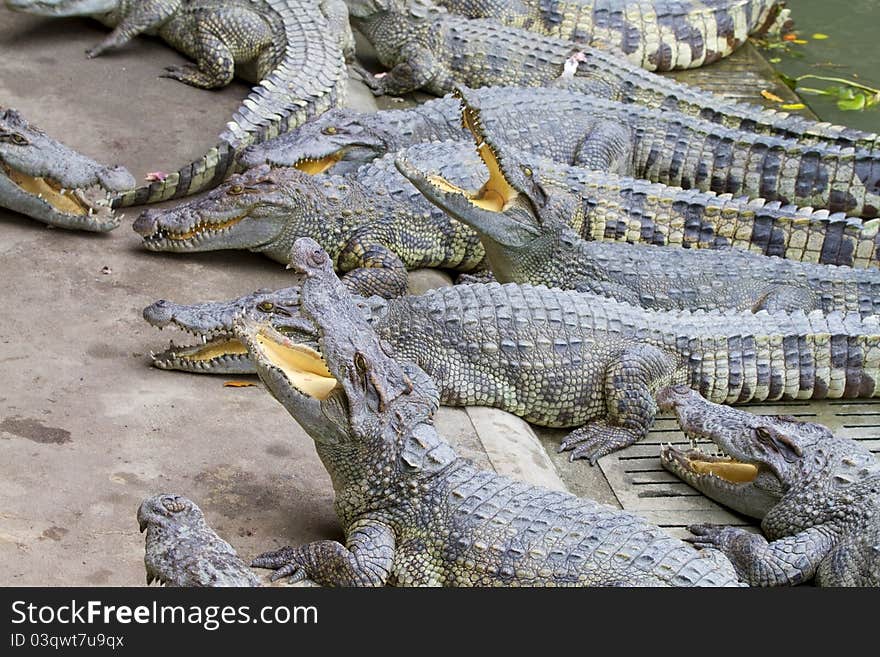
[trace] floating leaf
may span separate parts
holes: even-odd
[[[830,37],[826,34],[822,33],[815,33],[811,35],[811,39],[812,38],[816,40],[825,40],[829,38]]]
[[[785,100],[778,96],[767,90],[761,90],[761,95],[766,99],[775,102],[779,103],[783,103]]]
[[[842,99],[838,100],[837,103],[838,108],[845,111],[856,111],[864,109],[867,103],[867,100],[864,94],[859,93],[852,98]]]
[[[249,387],[255,387],[256,385],[255,383],[247,381],[227,381],[222,385],[225,387],[232,387],[236,388]]]
[[[808,43],[808,40],[800,39],[794,39],[793,38],[792,43],[803,45]]]
[[[782,61],[780,57],[773,57],[768,60],[769,62],[774,64],[778,63]]]
[[[793,103],[789,104],[785,104],[781,106],[781,109],[788,110],[792,110],[792,111],[805,109],[806,105],[802,103]]]

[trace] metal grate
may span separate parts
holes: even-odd
[[[649,435],[638,444],[600,460],[599,465],[606,479],[623,507],[637,512],[678,536],[687,536],[686,525],[704,522],[756,527],[757,523],[748,518],[735,514],[716,504],[663,469],[659,460],[660,443],[672,443],[675,447],[686,448],[691,444],[681,431],[675,418],[669,414],[662,414],[657,419]],[[790,415],[806,421],[817,422],[829,427],[834,432],[858,441],[876,454],[880,454],[880,399],[875,400],[794,402],[776,404],[751,404],[742,408],[757,414],[768,415]]]

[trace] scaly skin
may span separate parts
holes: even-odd
[[[734,129],[674,112],[662,112],[558,89],[496,89],[477,92],[461,88],[461,92],[475,110],[479,110],[487,131],[502,142],[561,162],[704,191],[727,192],[870,216],[880,207],[880,196],[873,182],[880,179],[880,154],[873,156],[836,145],[802,145],[793,141]],[[444,113],[443,102],[438,107],[416,113],[439,125],[433,135],[417,129],[408,134],[409,139],[465,138],[454,112]],[[338,158],[344,159],[377,151],[366,146],[367,136],[350,154],[341,149],[323,159],[294,161],[291,165],[318,171]],[[242,159],[245,164],[256,165],[279,150],[278,146],[251,151]],[[331,167],[335,171],[350,168],[350,160]],[[320,135],[332,141],[339,137],[339,127],[333,135]],[[375,139],[388,143],[380,131]],[[302,134],[289,141],[302,143]],[[305,128],[314,136],[315,128]],[[377,124],[375,117],[367,122]]]
[[[635,515],[567,494],[534,487],[478,468],[457,455],[432,425],[439,402],[437,389],[423,371],[411,363],[400,363],[388,356],[345,287],[335,278],[330,257],[311,239],[299,239],[294,246],[293,266],[302,276],[302,311],[316,329],[318,351],[293,344],[269,327],[242,319],[236,331],[249,350],[266,387],[311,437],[334,485],[336,514],[345,532],[345,544],[328,540],[276,550],[256,558],[252,565],[274,569],[273,577],[307,578],[328,586],[585,586],[618,585],[729,586],[738,584],[730,564],[720,554],[700,553]]]
[[[663,390],[657,398],[662,408],[674,411],[686,435],[692,440],[709,440],[726,454],[720,457],[707,455],[695,448],[685,453],[666,446],[660,454],[664,467],[706,495],[743,512],[763,518],[761,526],[767,539],[735,527],[701,525],[691,526],[696,546],[720,549],[731,559],[741,576],[753,586],[795,585],[813,578],[819,586],[880,586],[880,463],[871,452],[854,441],[834,434],[826,427],[785,416],[758,416],[710,403],[685,387]]]
[[[220,538],[207,524],[200,508],[186,497],[169,494],[160,494],[144,500],[138,509],[137,518],[141,533],[145,532],[145,562],[147,586],[155,580],[166,586],[183,587],[250,587],[259,585],[259,581],[228,543]]]
[[[794,260],[865,268],[878,266],[880,237],[878,220],[864,221],[843,215],[786,205],[678,188],[557,163],[537,156],[527,156],[540,183],[579,196],[582,206],[570,219],[570,225],[586,239],[697,248],[732,247]],[[465,189],[480,186],[485,175],[483,167],[473,148],[463,142],[415,143],[402,156],[420,170],[436,173]],[[428,202],[395,168],[395,155],[391,154],[356,169],[353,178],[362,184],[387,189],[392,196],[432,214],[440,211]]]
[[[434,0],[454,13],[474,18],[494,18],[506,25],[526,29],[533,32],[583,43],[599,40],[621,49],[632,63],[647,69],[664,71],[699,67],[719,60],[727,56],[746,41],[749,35],[777,30],[787,21],[788,11],[781,8],[778,0],[630,0],[461,0]]]
[[[532,163],[514,155],[487,133],[476,110],[465,103],[466,121],[487,170],[487,179],[476,192],[461,189],[440,176],[430,175],[408,162],[404,153],[398,155],[396,166],[428,200],[478,233],[486,251],[488,263],[497,281],[504,283],[523,283],[591,292],[650,309],[670,310],[731,309],[743,311],[842,311],[871,315],[880,311],[880,271],[811,265],[734,251],[668,249],[652,246],[587,241],[569,227],[581,204],[579,197],[542,186],[536,179]]]
[[[130,173],[122,167],[109,167],[98,163],[52,139],[37,127],[28,123],[16,110],[0,107],[0,205],[50,225],[62,228],[98,232],[105,232],[118,227],[121,218],[110,207],[113,196],[119,192],[133,187],[135,182]]]
[[[342,101],[347,77],[343,50],[351,48],[351,34],[347,31],[340,34],[330,32],[330,23],[338,30],[345,22],[340,20],[340,0],[307,1],[281,0],[6,0],[9,9],[46,16],[90,16],[115,29],[99,44],[87,52],[90,58],[123,45],[139,34],[155,34],[195,62],[195,66],[169,67],[163,75],[200,88],[215,88],[228,84],[236,73],[258,84],[219,137],[219,143],[204,156],[162,180],[117,196],[115,207],[151,203],[185,196],[216,186],[232,171],[237,154],[248,145],[277,136]]]
[[[134,228],[144,239],[144,245],[148,250],[182,252],[228,249],[247,249],[261,253],[279,262],[289,262],[290,247],[298,237],[311,236],[330,252],[337,271],[344,272],[344,283],[354,292],[365,295],[396,296],[405,293],[408,268],[438,267],[467,272],[479,268],[485,255],[476,234],[442,213],[432,214],[392,197],[390,193],[346,178],[332,177],[314,177],[295,169],[273,169],[259,167],[233,177],[205,196],[168,209],[146,211],[134,222]]]
[[[504,409],[540,426],[578,428],[563,441],[562,449],[594,463],[601,456],[638,441],[650,428],[656,409],[652,393],[670,383],[686,383],[717,403],[806,399],[873,397],[880,393],[880,327],[877,316],[864,318],[836,313],[762,313],[650,311],[587,293],[521,285],[467,284],[386,301],[373,297],[360,307],[379,335],[400,358],[413,360],[436,380],[444,404],[455,406],[481,405]],[[313,344],[314,330],[299,310],[298,290],[285,289],[268,296],[263,292],[258,303],[272,304],[259,308],[246,297],[234,302],[185,307],[163,301],[145,311],[145,319],[158,326],[175,323],[196,334],[222,334],[222,344],[173,349],[154,358],[157,368],[223,373],[223,353],[241,352],[229,342],[223,311],[257,315],[300,343]]]
[[[402,94],[420,88],[437,95],[449,93],[459,84],[474,88],[489,86],[558,86],[617,101],[674,111],[720,123],[728,127],[790,138],[805,144],[824,142],[853,146],[870,154],[878,149],[878,135],[817,122],[801,117],[765,110],[753,105],[733,102],[646,71],[626,61],[620,52],[613,49],[585,46],[504,26],[489,20],[473,20],[444,14],[419,17],[378,9],[375,0],[347,0],[353,24],[374,46],[382,64],[390,70],[384,77],[366,80],[376,93]],[[563,75],[567,64],[572,74]]]

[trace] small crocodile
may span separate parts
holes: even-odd
[[[852,146],[871,153],[880,147],[880,136],[732,101],[644,70],[628,62],[623,54],[615,49],[584,45],[504,26],[493,20],[467,18],[429,12],[424,16],[401,13],[377,6],[377,0],[347,0],[353,24],[375,48],[381,64],[391,70],[377,78],[366,76],[364,81],[377,93],[400,94],[419,89],[441,96],[452,91],[459,85],[475,88],[490,86],[558,86],[625,103],[635,103],[710,120],[734,128],[791,138],[806,144],[826,142]]]
[[[385,301],[375,296],[364,301],[361,309],[382,339],[402,358],[414,361],[437,381],[443,404],[454,406],[490,406],[504,409],[540,426],[577,428],[562,442],[562,450],[572,450],[572,458],[588,457],[593,464],[601,456],[638,441],[652,424],[656,408],[652,392],[670,383],[686,383],[718,403],[880,396],[880,318],[836,313],[745,313],[710,311],[650,311],[588,293],[522,285],[493,283],[460,285]],[[246,372],[241,345],[231,337],[231,322],[254,312],[299,342],[311,344],[315,331],[299,312],[299,290],[288,289],[227,302],[181,306],[162,300],[144,311],[146,320],[158,327],[175,325],[212,341],[193,347],[173,347],[153,358],[156,367],[208,373],[234,366]]]
[[[270,169],[264,165],[234,176],[203,197],[166,209],[147,210],[135,221],[134,228],[144,239],[144,245],[149,250],[178,252],[243,249],[259,252],[279,262],[288,262],[291,246],[298,237],[309,236],[319,241],[331,254],[338,271],[345,273],[343,280],[353,291],[366,295],[396,296],[405,293],[408,268],[437,267],[467,272],[481,268],[485,254],[476,233],[440,212],[430,213],[424,209],[394,198],[387,191],[346,178],[328,176],[314,177],[296,169]]]
[[[197,64],[169,67],[163,75],[197,87],[209,89],[227,85],[236,73],[257,85],[221,134],[217,145],[199,159],[163,179],[119,195],[114,202],[115,207],[151,203],[188,195],[218,185],[234,167],[236,154],[252,143],[274,137],[341,102],[347,80],[344,49],[353,43],[350,32],[330,33],[331,22],[335,29],[348,25],[338,17],[345,9],[338,0],[127,0],[5,0],[9,9],[45,16],[90,16],[115,29],[100,43],[88,51],[89,58],[124,45],[139,34],[156,34]]]
[[[596,293],[646,308],[666,310],[733,309],[749,312],[811,310],[854,312],[869,315],[880,312],[880,269],[863,270],[802,263],[732,250],[693,250],[586,240],[570,227],[581,206],[581,198],[549,188],[538,182],[532,168],[489,135],[469,110],[467,122],[489,175],[478,191],[466,191],[439,175],[429,175],[398,154],[396,166],[428,200],[479,233],[491,269],[498,282],[528,283]]]
[[[316,449],[334,484],[336,514],[345,533],[345,543],[328,540],[270,551],[256,558],[251,565],[275,570],[271,578],[309,579],[328,586],[650,586],[739,586],[731,565],[720,553],[700,552],[636,515],[565,493],[540,488],[480,469],[458,455],[435,429],[433,417],[439,405],[439,392],[429,377],[412,362],[399,362],[390,357],[347,290],[334,275],[331,258],[311,238],[297,240],[291,260],[302,279],[302,311],[317,331],[317,350],[290,341],[269,327],[244,318],[237,326],[237,334],[247,346],[268,389],[315,442]]]
[[[145,562],[147,586],[156,581],[166,586],[185,587],[246,587],[259,586],[259,580],[226,541],[222,540],[206,522],[201,509],[186,497],[170,494],[160,494],[144,500],[138,509],[137,518],[141,532],[145,532]]]
[[[119,192],[135,186],[135,180],[125,168],[102,165],[56,141],[28,122],[16,110],[0,107],[0,206],[28,216],[50,225],[63,228],[97,232],[104,232],[117,228],[121,219],[111,207],[113,197]]]
[[[779,32],[789,21],[789,12],[776,0],[552,0],[433,0],[438,4],[457,14],[473,18],[494,18],[506,25],[525,29],[541,34],[587,43],[597,40],[613,45],[625,53],[631,62],[646,69],[664,71],[699,67],[719,60],[729,55],[746,41],[749,35]]]
[[[758,134],[669,111],[660,112],[640,106],[595,98],[569,90],[549,88],[490,88],[473,91],[460,86],[454,97],[435,100],[414,108],[366,114],[337,109],[279,138],[247,149],[239,160],[244,165],[294,166],[310,173],[348,174],[373,158],[423,141],[470,138],[461,126],[461,112],[454,98],[463,97],[491,134],[501,142],[561,162],[677,186],[721,193],[732,193],[869,216],[875,215],[880,201],[880,153],[834,144],[803,144],[788,138]]]
[[[684,431],[695,447],[685,452],[666,445],[661,452],[662,466],[711,498],[738,511],[762,519],[761,527],[767,538],[733,527],[698,525],[691,527],[696,546],[720,549],[731,559],[742,578],[755,586],[794,585],[814,578],[819,586],[880,586],[880,463],[870,451],[853,440],[833,434],[827,427],[788,416],[759,416],[710,403],[684,386],[661,391],[657,398],[661,408],[674,411]],[[708,455],[697,449],[696,440],[709,440],[724,456]]]

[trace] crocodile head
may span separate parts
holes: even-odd
[[[115,11],[120,4],[120,0],[6,0],[6,5],[10,10],[43,16],[60,17],[83,16],[97,16]]]
[[[167,209],[151,209],[142,213],[134,223],[133,229],[143,237],[145,247],[150,250],[178,252],[235,249],[263,250],[274,242],[290,224],[290,217],[312,215],[310,209],[319,195],[310,176],[294,170],[282,169],[272,170],[265,165],[233,176],[203,197],[191,200]]]
[[[494,274],[499,282],[521,282],[518,271],[529,261],[543,259],[554,253],[576,252],[576,237],[569,225],[578,222],[575,216],[580,210],[580,204],[574,196],[561,190],[550,190],[540,183],[534,171],[518,157],[487,135],[481,120],[478,101],[466,89],[459,89],[455,94],[462,99],[462,121],[473,137],[478,153],[488,172],[488,178],[479,190],[468,191],[439,175],[421,170],[401,151],[395,160],[395,165],[429,201],[478,232],[485,248]]]
[[[236,323],[236,333],[248,349],[262,382],[313,439],[337,490],[348,489],[347,504],[370,495],[369,487],[378,483],[376,472],[382,472],[384,491],[401,479],[444,467],[455,458],[454,452],[437,436],[432,424],[440,395],[430,378],[415,365],[398,363],[388,353],[348,290],[336,278],[330,257],[311,238],[300,238],[294,245],[290,262],[301,278],[301,311],[316,328],[315,348],[299,344],[267,325],[245,317]]]
[[[379,127],[376,117],[346,109],[334,108],[294,130],[268,141],[247,147],[238,158],[238,163],[246,169],[266,164],[272,167],[293,167],[313,175],[328,172],[340,175],[349,175],[366,163],[389,152],[390,139]]]
[[[134,188],[137,182],[125,168],[104,166],[59,143],[28,122],[16,110],[0,108],[0,205],[54,226],[97,232],[109,231],[118,226],[121,218],[111,209],[111,201],[116,194]]]
[[[290,337],[296,336],[299,341],[309,341],[313,333],[312,327],[305,324],[299,312],[300,289],[296,286],[273,291],[262,289],[230,301],[211,302],[183,305],[160,299],[143,310],[143,318],[158,329],[177,328],[199,339],[196,345],[178,346],[172,341],[167,349],[157,354],[151,353],[153,367],[166,370],[178,370],[199,373],[236,374],[254,374],[255,369],[245,347],[233,333],[233,323],[243,316],[249,316],[259,322],[269,324]]]
[[[668,470],[711,498],[742,513],[762,519],[773,509],[776,516],[780,515],[779,509],[801,505],[805,491],[809,494],[811,524],[821,523],[823,515],[839,513],[842,505],[851,506],[858,497],[859,487],[873,487],[875,496],[880,473],[880,464],[869,451],[851,440],[835,436],[827,427],[788,416],[760,416],[707,401],[687,386],[673,386],[658,392],[657,401],[661,409],[674,411],[683,430],[694,446],[685,452],[666,445],[661,452],[661,464]],[[697,448],[697,440],[709,440],[722,455],[710,455]]]

